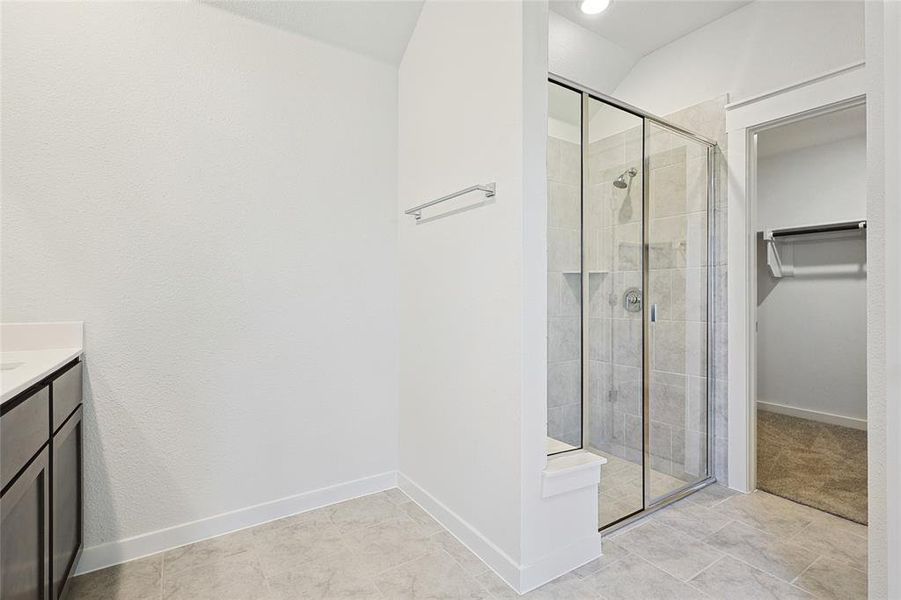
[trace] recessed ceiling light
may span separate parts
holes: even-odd
[[[580,8],[583,13],[590,15],[595,15],[601,13],[609,7],[611,0],[581,0],[580,4]]]

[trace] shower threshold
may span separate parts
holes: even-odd
[[[639,520],[689,496],[717,482],[715,477],[711,476],[692,485],[675,491],[670,494],[660,498],[646,508],[625,516],[602,527],[599,527],[599,531],[603,536],[608,535],[628,526]]]

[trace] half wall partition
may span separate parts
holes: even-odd
[[[609,528],[681,497],[713,481],[712,420],[708,350],[713,335],[711,265],[715,264],[712,254],[715,143],[630,106],[554,76],[549,82],[548,167],[548,454],[584,449],[606,457],[599,492],[599,529]]]

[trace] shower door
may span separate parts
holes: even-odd
[[[708,145],[649,119],[645,119],[645,170],[647,174],[647,210],[644,221],[645,241],[645,287],[647,291],[648,309],[645,321],[645,418],[646,422],[645,469],[646,503],[652,505],[707,478],[709,474],[707,353],[708,349],[708,301],[709,225],[708,196],[710,187]]]
[[[644,290],[643,222],[645,213],[643,165],[643,118],[586,95],[583,158],[583,236],[585,311],[583,319],[587,358],[584,369],[588,379],[586,389],[586,448],[604,456],[608,462],[602,469],[599,503],[599,523],[603,526],[642,511],[645,506],[644,490],[643,332]]]
[[[711,144],[629,106],[573,86],[549,82],[548,195],[549,200],[548,343],[548,441],[550,454],[581,449],[606,457],[599,489],[599,528],[604,529],[674,500],[693,488],[711,480],[710,405],[708,387],[709,296],[711,167],[714,155]]]

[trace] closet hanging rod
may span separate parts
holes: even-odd
[[[486,184],[477,184],[416,206],[405,211],[405,215],[413,215],[416,221],[420,221],[422,210],[424,209],[474,191],[480,191],[484,192],[486,198],[490,198],[496,194],[496,182],[491,182]]]
[[[765,239],[772,239],[782,237],[811,234],[838,232],[843,231],[862,230],[866,229],[867,222],[864,219],[859,221],[854,221],[822,224],[798,227],[765,230],[764,235]]]

